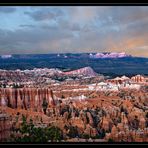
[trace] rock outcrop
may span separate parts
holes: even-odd
[[[48,103],[48,107],[49,106],[55,105],[55,100],[54,102],[53,94],[51,90],[47,88],[20,88],[16,89],[10,88],[1,88],[0,91],[0,106],[7,106],[14,109],[16,108],[20,109],[24,109],[28,110],[28,109],[36,111],[42,111],[42,107],[43,99],[45,98]]]
[[[131,79],[132,81],[140,83],[138,82],[145,82],[146,80],[144,79],[146,78],[140,75],[136,75],[137,76],[133,76]]]
[[[90,76],[92,77],[97,75],[98,74],[94,72],[94,70],[90,67],[83,67],[85,68],[81,68],[73,71],[65,72],[64,73],[64,74],[69,75],[77,75]]]
[[[12,125],[10,121],[10,118],[7,114],[0,111],[0,142],[6,141],[5,140],[10,138],[11,129]]]

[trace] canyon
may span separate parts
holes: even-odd
[[[134,75],[131,77],[124,76],[112,78],[104,76],[93,71],[92,67],[86,67],[72,71],[64,71],[57,69],[53,69],[43,68],[45,69],[36,68],[32,70],[0,70],[0,121],[0,141],[9,141],[12,134],[18,137],[23,137],[19,131],[22,125],[24,116],[29,125],[31,119],[35,127],[37,128],[58,127],[62,132],[62,141],[65,142],[148,142],[148,77],[144,75]],[[4,126],[8,124],[8,127]]]

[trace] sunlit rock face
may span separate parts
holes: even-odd
[[[42,109],[42,105],[44,97],[48,103],[49,106],[51,106],[55,104],[54,97],[53,99],[53,94],[51,90],[47,88],[20,88],[16,89],[10,88],[1,88],[0,91],[0,106],[6,106],[10,107],[14,109],[16,108],[20,109],[24,109],[28,110],[28,109],[36,111],[41,111]]]
[[[93,70],[91,67],[83,67],[85,68],[81,68],[73,71],[68,72],[64,72],[65,75],[80,75],[89,76],[94,77],[92,76],[97,76],[97,75]]]
[[[137,82],[145,82],[146,80],[143,76],[139,75],[135,75],[137,76],[133,76],[131,79],[132,81]]]
[[[1,112],[1,109],[0,111],[0,142],[3,142],[10,137],[11,130],[12,128],[11,129],[12,125],[10,121],[10,117],[5,113]]]

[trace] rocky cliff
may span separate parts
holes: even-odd
[[[140,75],[135,75],[137,76],[134,76],[130,79],[133,81],[138,83],[141,82],[146,82],[146,78],[144,76]]]
[[[14,109],[16,108],[20,109],[24,109],[28,110],[28,109],[36,111],[42,111],[42,107],[43,99],[45,98],[48,103],[48,106],[51,106],[55,104],[52,91],[50,89],[44,88],[20,88],[16,89],[10,88],[1,88],[0,91],[0,106],[6,106],[10,107]]]

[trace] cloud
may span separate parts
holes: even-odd
[[[58,49],[54,48],[52,48],[52,46],[55,47],[53,43],[56,41],[56,43],[60,46],[57,46],[61,49],[62,44],[65,45],[64,40],[73,38],[73,34],[66,32],[63,30],[53,30],[52,28],[46,29],[41,28],[37,27],[27,29],[23,27],[22,29],[14,30],[16,31],[4,30],[0,29],[1,34],[0,35],[0,50],[2,54],[7,53],[19,53],[17,54],[24,53],[42,53],[54,52]]]
[[[94,8],[92,7],[78,7],[71,9],[71,13],[70,11],[72,18],[72,20],[71,21],[76,23],[81,22],[85,23],[92,20],[96,15],[96,12]]]
[[[12,13],[16,11],[16,8],[15,7],[5,6],[0,6],[0,13]]]
[[[133,7],[107,6],[81,7],[83,6],[75,7],[70,6],[68,7],[32,7],[25,9],[22,8],[21,12],[23,12],[22,18],[24,18],[24,24],[20,21],[16,20],[19,18],[17,10],[13,16],[14,20],[19,27],[14,30],[4,29],[1,26],[0,33],[0,53],[42,53],[65,52],[94,52],[115,51],[120,52],[124,51],[130,54],[144,56],[148,57],[147,53],[148,41],[148,7]],[[7,23],[14,24],[7,19],[7,13],[5,13]],[[16,19],[15,15],[17,14],[17,19]],[[19,24],[16,22],[21,22]]]
[[[34,28],[35,26],[36,25],[26,24],[22,25],[24,24],[22,24],[18,26],[28,28]]]
[[[41,21],[55,19],[63,14],[63,12],[59,9],[54,9],[54,10],[46,8],[44,8],[31,12],[28,11],[24,12],[24,14],[29,16],[36,21]]]

